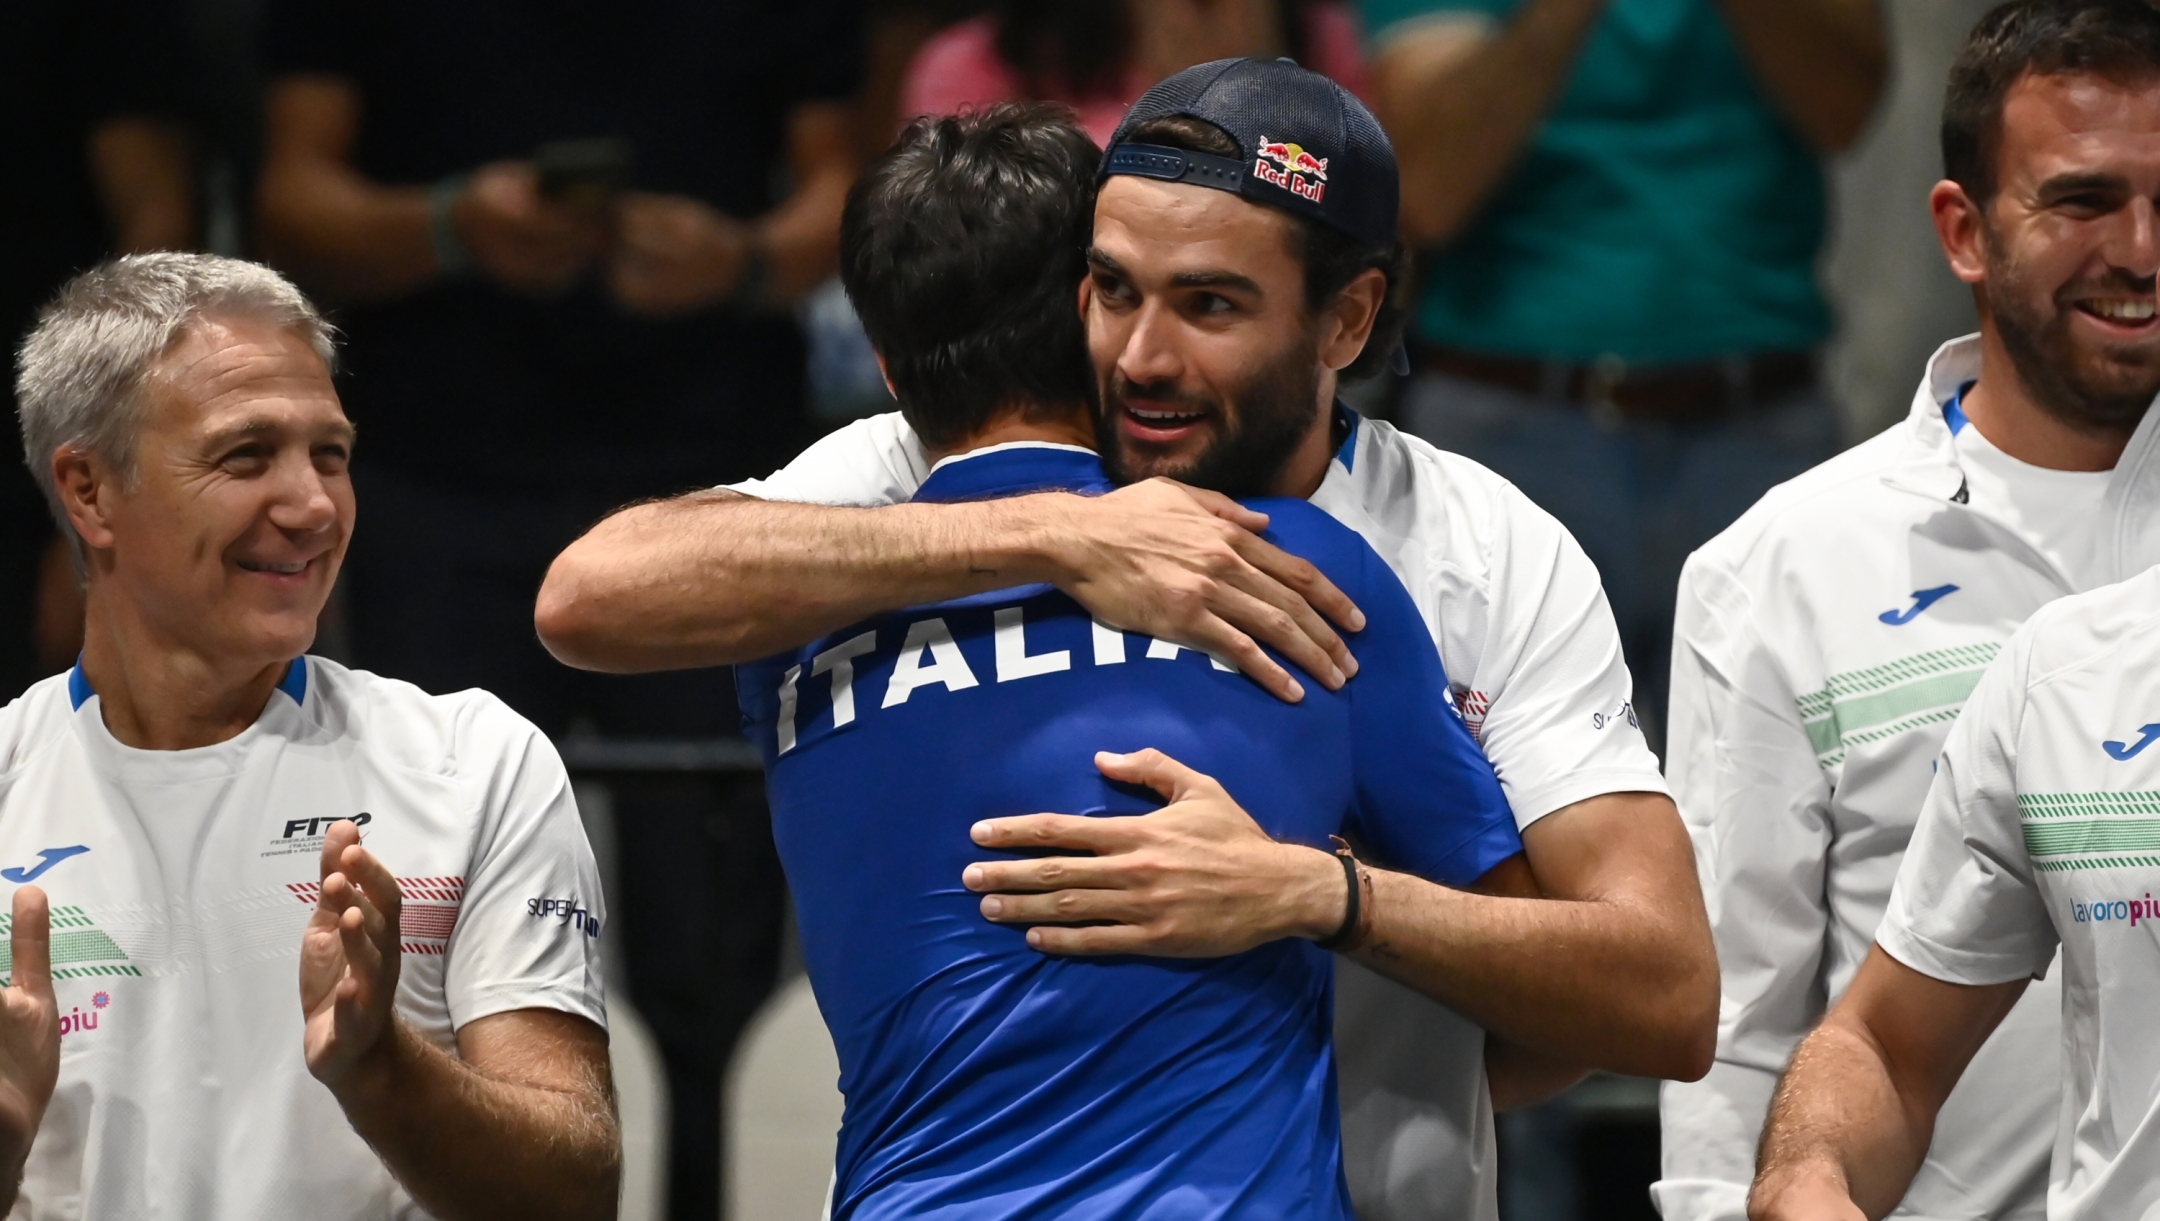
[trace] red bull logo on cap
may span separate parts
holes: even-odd
[[[1315,156],[1297,143],[1271,141],[1263,137],[1258,147],[1253,172],[1255,177],[1317,204],[1322,202],[1326,189],[1328,159]]]

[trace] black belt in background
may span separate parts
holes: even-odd
[[[1693,363],[1637,366],[1613,357],[1581,364],[1470,352],[1428,345],[1419,352],[1422,368],[1573,405],[1612,422],[1654,421],[1678,425],[1710,423],[1813,387],[1817,381],[1816,359],[1810,351],[1775,351]]]

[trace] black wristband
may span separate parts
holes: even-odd
[[[1335,932],[1315,943],[1320,949],[1333,950],[1346,946],[1357,934],[1361,919],[1361,881],[1358,871],[1358,864],[1348,844],[1339,837],[1330,836],[1338,846],[1335,854],[1344,867],[1347,885],[1347,894],[1345,915],[1342,923]]]

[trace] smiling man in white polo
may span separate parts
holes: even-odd
[[[88,599],[82,660],[0,710],[0,875],[17,893],[16,955],[0,1006],[0,1210],[15,1218],[612,1217],[619,1155],[596,946],[600,905],[596,875],[560,760],[536,729],[482,691],[441,696],[305,655],[351,535],[356,511],[347,469],[355,433],[331,387],[331,329],[291,284],[256,264],[194,254],[121,258],[78,276],[43,314],[18,359],[17,395],[30,465],[79,552]],[[51,896],[48,964],[41,897]]]

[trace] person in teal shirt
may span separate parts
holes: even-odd
[[[1659,742],[1673,594],[1683,558],[1773,485],[1828,457],[1837,445],[1835,414],[1817,386],[1814,354],[1832,325],[1815,273],[1826,224],[1823,155],[1852,143],[1865,125],[1884,84],[1886,53],[1876,0],[1362,0],[1362,16],[1374,43],[1376,107],[1399,151],[1406,236],[1426,254],[1414,332],[1421,368],[1400,413],[1411,431],[1499,470],[1570,527],[1597,563],[1618,616],[1652,742]]]
[[[1439,446],[1491,466],[1568,525],[1597,565],[1621,630],[1644,729],[1660,745],[1675,589],[1684,559],[1773,486],[1828,458],[1838,446],[1836,414],[1816,383],[1815,352],[1832,328],[1815,270],[1825,232],[1824,156],[1855,141],[1883,91],[1887,54],[1876,0],[1360,0],[1373,51],[1374,105],[1398,151],[1405,235],[1423,256],[1412,340],[1419,370],[1402,397],[1397,422]],[[1517,1215],[1585,1215],[1568,1162],[1573,1117],[1565,1099],[1500,1119],[1508,1154],[1500,1192]],[[1420,1194],[1353,1182],[1392,1221],[1444,1217]],[[1416,1100],[1394,1099],[1388,1112],[1404,1141],[1416,1126]],[[1358,1132],[1362,1142],[1388,1144],[1389,1132]]]

